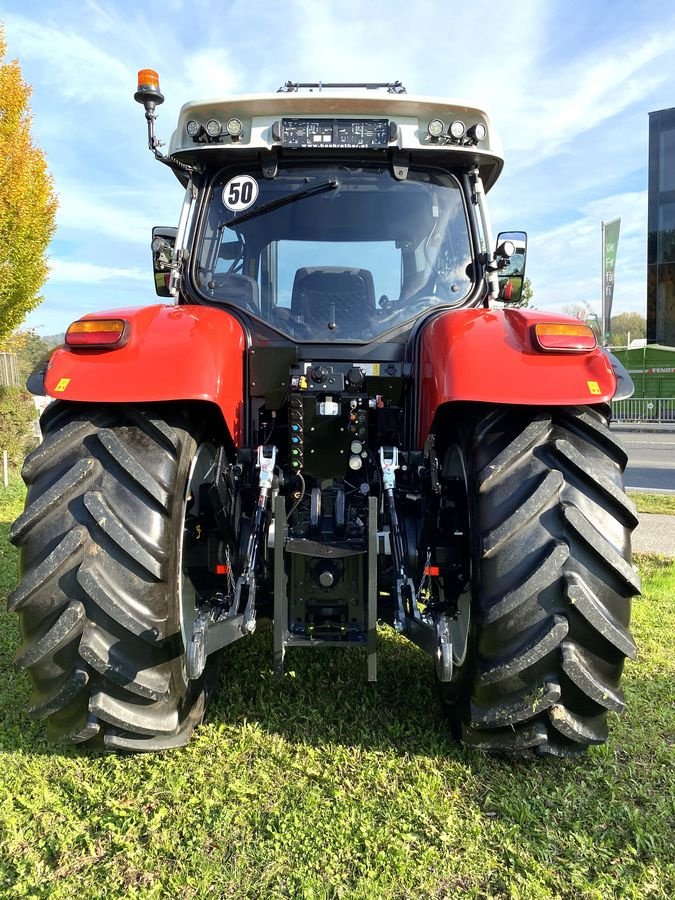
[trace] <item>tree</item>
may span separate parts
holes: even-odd
[[[28,104],[30,89],[23,79],[18,61],[4,62],[6,47],[4,31],[0,25],[0,340],[16,328],[28,313],[41,302],[39,291],[47,276],[46,248],[53,233],[57,201],[42,151],[33,145],[30,133],[31,116]]]
[[[0,386],[0,451],[7,451],[9,459],[12,465],[20,465],[28,451],[37,445],[38,441],[34,426],[37,416],[37,411],[31,395],[22,388],[10,386]]]
[[[530,279],[525,277],[523,284],[519,301],[513,305],[521,308],[530,307],[533,295],[533,291]]]
[[[562,313],[569,316],[576,318],[582,321],[585,321],[589,314],[589,309],[584,303],[571,303],[562,306]]]
[[[646,318],[637,312],[625,312],[611,317],[610,340],[611,345],[619,347],[628,345],[628,336],[632,340],[646,337]]]

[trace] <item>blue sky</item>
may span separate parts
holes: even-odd
[[[56,234],[49,251],[51,271],[43,303],[26,322],[46,334],[60,331],[86,311],[155,302],[150,262],[150,232],[153,224],[176,224],[183,193],[174,175],[147,152],[143,109],[132,100],[138,68],[156,68],[167,100],[159,111],[158,132],[167,142],[184,101],[235,93],[274,91],[284,80],[402,80],[410,93],[453,97],[485,108],[500,132],[506,156],[505,171],[490,195],[494,231],[524,229],[529,233],[528,270],[538,308],[553,309],[586,300],[599,313],[600,283],[600,222],[621,216],[614,310],[645,312],[648,111],[675,106],[675,5],[672,1],[572,3],[523,0],[517,3],[390,0],[385,6],[351,2],[174,0],[130,2],[3,0],[0,10],[8,44],[8,58],[17,57],[32,88],[33,134],[46,154],[60,200]]]

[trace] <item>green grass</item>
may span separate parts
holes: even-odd
[[[386,629],[381,632],[380,680],[376,687],[366,684],[366,659],[356,651],[290,652],[288,675],[278,684],[271,672],[271,633],[264,627],[229,650],[219,694],[189,748],[174,753],[136,757],[90,756],[81,750],[47,744],[43,724],[27,718],[28,682],[12,669],[11,658],[20,639],[16,616],[0,612],[0,896],[10,898],[223,898],[558,898],[671,898],[675,892],[675,650],[675,565],[656,557],[639,557],[646,597],[635,605],[634,630],[641,651],[638,662],[627,665],[624,682],[629,707],[623,717],[612,716],[610,741],[578,760],[507,762],[464,750],[452,742],[434,699],[431,665],[422,653]],[[0,491],[0,594],[4,597],[14,583],[17,557],[6,541],[9,522],[20,509],[22,491],[17,487],[9,498]]]
[[[675,495],[669,495],[655,494],[640,492],[630,492],[630,496],[636,504],[638,513],[653,513],[675,515]]]

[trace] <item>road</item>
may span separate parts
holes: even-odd
[[[675,493],[675,431],[651,433],[624,430],[619,427],[614,427],[626,449],[629,458],[625,478],[627,488],[664,493]]]

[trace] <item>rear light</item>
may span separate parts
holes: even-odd
[[[76,321],[70,325],[66,333],[65,341],[68,347],[105,347],[109,348],[123,346],[128,336],[128,322],[120,319],[85,319]]]
[[[537,348],[546,351],[567,351],[580,352],[593,350],[597,345],[596,337],[592,329],[585,324],[547,323],[538,323],[534,329],[534,343]]]

